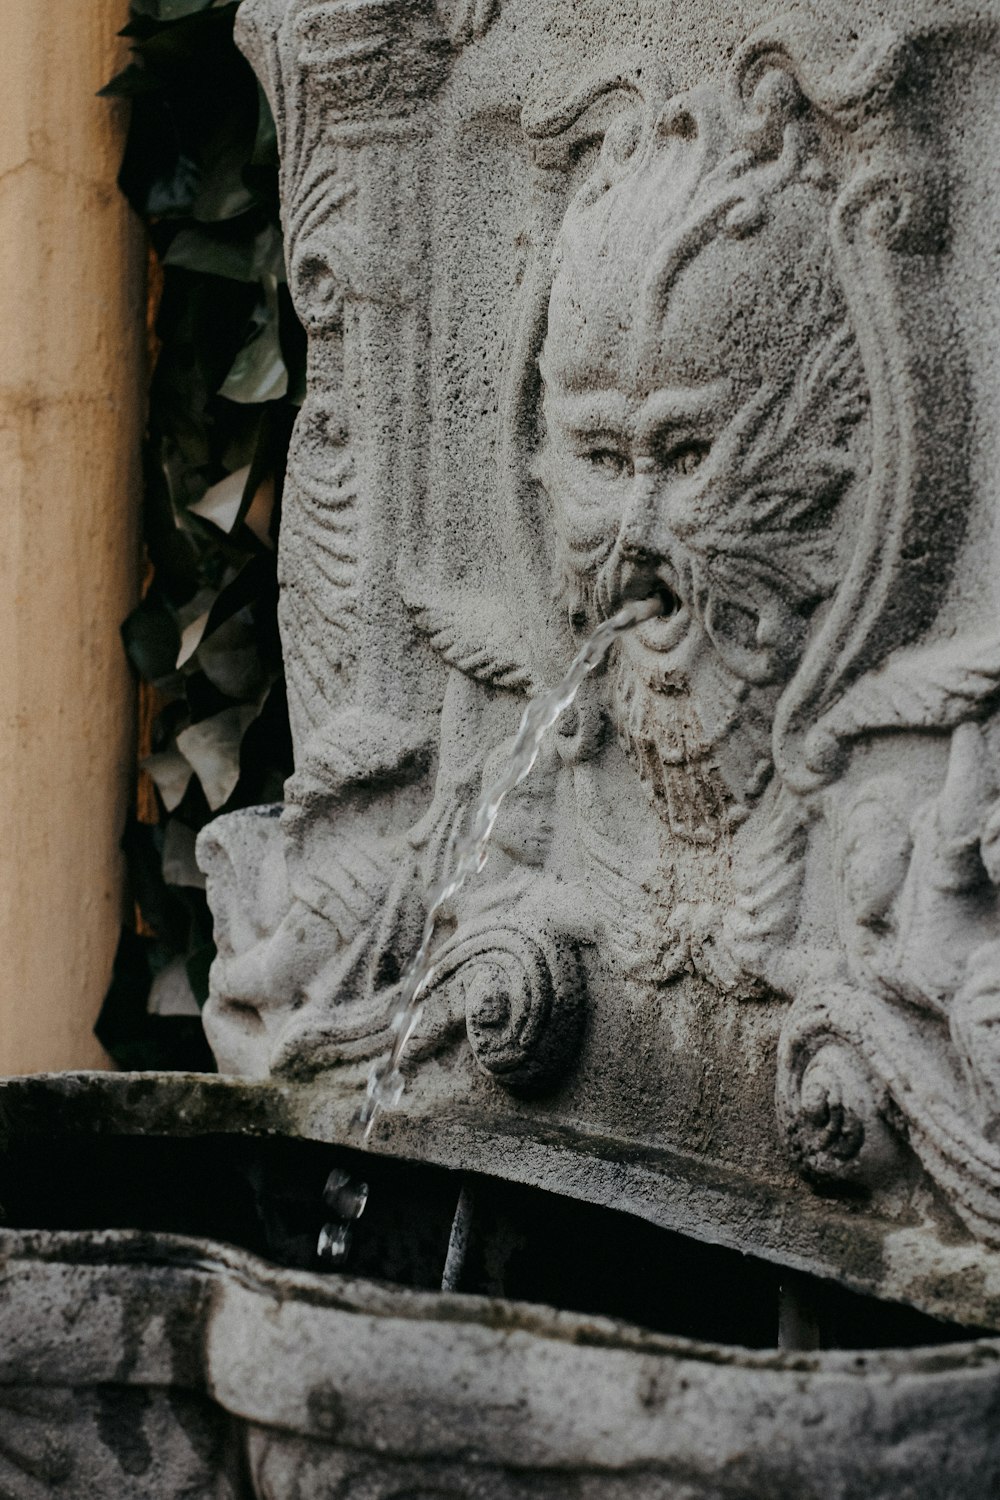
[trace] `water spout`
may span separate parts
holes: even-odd
[[[504,769],[480,800],[468,831],[454,842],[450,850],[445,877],[431,889],[420,945],[404,978],[401,1000],[391,1020],[392,1044],[388,1056],[374,1064],[369,1075],[365,1097],[356,1122],[366,1142],[380,1110],[396,1107],[405,1087],[401,1064],[407,1047],[422,1017],[424,996],[434,976],[433,944],[437,922],[445,906],[463,887],[469,878],[481,871],[487,859],[489,842],[504,798],[526,779],[535,765],[544,737],[574,700],[585,679],[602,663],[619,635],[664,610],[663,599],[656,597],[632,601],[598,626],[578,652],[561,681],[529,702]]]

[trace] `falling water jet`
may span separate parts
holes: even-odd
[[[468,831],[449,846],[445,875],[430,891],[420,945],[405,975],[401,999],[391,1021],[392,1043],[388,1056],[371,1066],[365,1098],[354,1123],[367,1142],[379,1111],[397,1106],[404,1088],[401,1064],[407,1047],[421,1019],[425,994],[435,974],[433,945],[437,922],[444,907],[464,886],[469,878],[481,871],[487,859],[489,842],[504,798],[527,778],[535,764],[545,735],[572,704],[585,679],[603,662],[615,640],[624,632],[666,610],[669,604],[661,596],[630,601],[618,613],[602,622],[582,646],[560,682],[528,702],[504,770],[481,797]]]

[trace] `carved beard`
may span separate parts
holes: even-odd
[[[780,687],[754,688],[726,668],[697,618],[691,618],[679,649],[666,654],[662,664],[648,659],[627,639],[616,648],[610,675],[610,710],[625,756],[647,789],[656,809],[672,833],[686,842],[709,846],[742,822],[772,776],[771,723]],[[608,573],[616,567],[609,555],[588,578],[564,559],[563,592],[573,622],[587,629],[607,614]]]
[[[714,844],[725,829],[730,798],[712,756],[712,746],[699,719],[689,684],[678,673],[671,683],[655,689],[622,648],[616,662],[611,690],[613,719],[625,754],[673,834],[690,843]]]
[[[631,655],[627,642],[619,648],[611,684],[612,716],[627,759],[648,789],[654,804],[673,834],[689,843],[712,844],[743,821],[771,778],[770,722],[773,711],[773,692],[762,693],[737,680],[722,667],[706,640],[695,678],[682,670],[666,669],[656,682]]]

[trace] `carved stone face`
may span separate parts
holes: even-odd
[[[866,406],[860,364],[830,262],[824,197],[813,185],[793,180],[736,230],[698,224],[703,161],[685,160],[694,147],[680,139],[585,208],[568,216],[558,250],[543,360],[545,439],[538,471],[554,505],[563,584],[576,628],[589,628],[633,597],[660,596],[664,614],[638,628],[622,647],[618,724],[644,775],[665,780],[649,760],[691,762],[712,752],[728,794],[742,800],[760,790],[768,770],[767,727],[777,697],[798,663],[811,616],[836,585],[840,546],[833,514],[857,466],[851,435]],[[744,743],[723,748],[738,722],[745,728]]]

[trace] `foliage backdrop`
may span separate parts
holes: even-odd
[[[121,1067],[210,1067],[198,1017],[213,951],[211,920],[193,850],[197,831],[220,811],[280,799],[291,753],[276,615],[275,551],[285,459],[294,416],[305,389],[305,340],[288,298],[280,235],[275,131],[266,101],[232,39],[237,0],[133,0],[126,29],[133,59],[103,92],[131,100],[131,119],[119,184],[149,230],[155,330],[144,466],[145,597],[123,626],[124,645],[140,681],[140,716],[147,739],[137,806],[123,840],[138,917],[122,934],[112,982],[96,1032]]]

